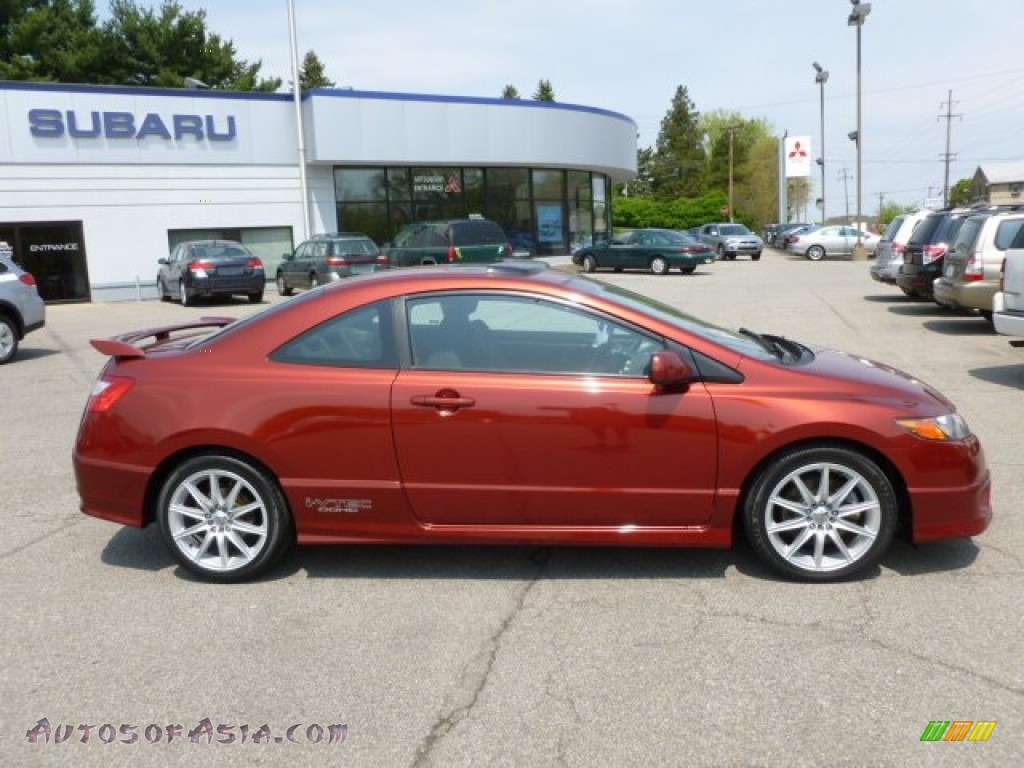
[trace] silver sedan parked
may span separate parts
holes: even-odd
[[[800,254],[813,261],[819,261],[826,257],[841,256],[851,256],[858,239],[858,231],[856,227],[841,225],[821,227],[802,233],[787,242],[787,250]],[[880,236],[860,230],[859,235],[868,253],[873,255],[878,247]]]

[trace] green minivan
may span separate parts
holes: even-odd
[[[384,248],[392,267],[456,263],[491,263],[512,257],[512,248],[505,233],[496,222],[477,216],[471,216],[466,219],[413,222],[402,229],[391,245]]]

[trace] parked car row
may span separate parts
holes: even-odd
[[[799,225],[775,234],[775,248],[803,256],[812,261],[820,261],[827,258],[852,256],[858,241],[862,244],[869,256],[876,254],[881,238],[877,235],[849,225],[830,225],[826,226],[808,225]]]
[[[999,288],[1000,272],[1005,254],[1024,225],[1024,206],[975,206],[920,212],[895,219],[883,235],[879,258],[870,266],[870,275],[876,281],[896,285],[909,297],[932,300],[952,310],[972,310],[991,321],[995,294]]]

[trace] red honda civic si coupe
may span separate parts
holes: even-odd
[[[716,327],[643,296],[529,262],[387,271],[321,287],[240,321],[214,318],[91,342],[110,357],[86,406],[73,455],[83,512],[139,528],[154,521],[181,565],[213,581],[239,581],[265,572],[293,544],[416,542],[729,547],[737,516],[755,552],[784,577],[827,582],[863,572],[879,560],[899,527],[914,542],[976,535],[991,521],[990,480],[981,446],[951,402],[918,380],[877,362],[767,334]]]

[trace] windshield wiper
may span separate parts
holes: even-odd
[[[782,346],[775,341],[768,337],[744,327],[740,327],[739,333],[757,342],[765,351],[781,360],[785,355],[785,351]]]

